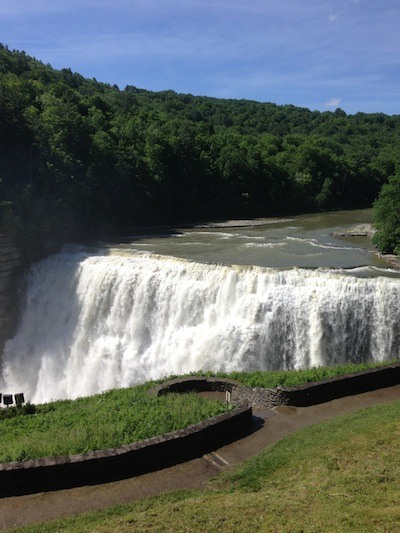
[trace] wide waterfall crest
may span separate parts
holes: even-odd
[[[319,365],[386,359],[400,355],[400,280],[385,277],[363,278],[330,271],[292,269],[275,270],[258,267],[238,267],[198,263],[150,254],[111,252],[107,254],[61,253],[33,266],[29,276],[25,307],[16,337],[6,343],[2,369],[5,390],[23,391],[28,399],[35,402],[93,394],[110,388],[127,386],[151,379],[198,370],[252,370],[302,368]]]

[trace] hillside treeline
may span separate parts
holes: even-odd
[[[128,86],[124,90],[83,77],[66,69],[57,71],[25,54],[0,45],[0,217],[2,229],[35,239],[42,234],[60,240],[88,237],[108,233],[129,231],[133,226],[144,224],[163,224],[215,219],[279,215],[314,211],[371,206],[383,184],[400,171],[400,116],[358,113],[351,116],[339,109],[334,112],[318,112],[302,108],[243,100],[227,100],[179,94],[172,91],[152,92]]]

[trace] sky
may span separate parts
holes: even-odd
[[[84,76],[124,88],[128,85],[155,91],[172,89],[180,93],[288,104],[324,111],[340,108],[350,114],[358,112],[400,114],[400,0],[0,0],[0,42],[12,49],[22,50],[57,69],[68,68]]]

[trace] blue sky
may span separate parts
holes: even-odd
[[[127,84],[152,90],[172,89],[178,92],[227,98],[243,98],[306,107],[323,111],[341,108],[351,114],[359,111],[400,114],[400,0],[78,0],[0,0],[0,41],[11,49],[23,50],[55,68],[69,68],[83,75],[124,88]]]

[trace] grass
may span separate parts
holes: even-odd
[[[207,401],[193,394],[183,396],[173,394],[156,398],[148,395],[148,389],[155,383],[148,383],[137,387],[110,391],[103,394],[71,401],[60,401],[36,406],[35,414],[0,420],[1,427],[0,438],[0,462],[22,461],[41,457],[80,453],[122,445],[182,428],[222,412],[224,408],[220,402]],[[317,381],[357,371],[389,364],[390,362],[313,368],[307,370],[239,372],[224,373],[199,372],[191,375],[206,375],[234,379],[247,386],[273,388],[279,386],[294,386],[313,381]],[[5,409],[1,414],[6,415]]]
[[[58,401],[36,406],[35,414],[0,420],[0,462],[21,461],[35,458],[88,452],[92,450],[105,449],[126,444],[179,429],[224,412],[225,407],[222,402],[205,399],[195,394],[178,395],[174,394],[158,397],[149,396],[148,391],[151,383],[141,386],[111,391],[91,397],[65,401]]]
[[[198,372],[191,374],[192,375],[227,378],[235,380],[246,386],[252,387],[275,388],[279,386],[293,387],[307,383],[316,381],[320,381],[347,374],[379,367],[384,366],[398,362],[398,360],[389,360],[391,361],[356,364],[350,364],[328,367],[314,367],[310,369],[302,370],[257,371],[251,372],[242,372],[238,371],[229,373]]]
[[[23,529],[28,532],[64,531],[69,532],[94,531],[98,532],[153,531],[173,532],[194,531],[205,532],[221,530],[242,532],[253,531],[296,532],[383,532],[398,531],[400,520],[400,460],[400,401],[367,409],[302,430],[278,443],[236,469],[220,476],[204,491],[179,491],[128,505]]]

